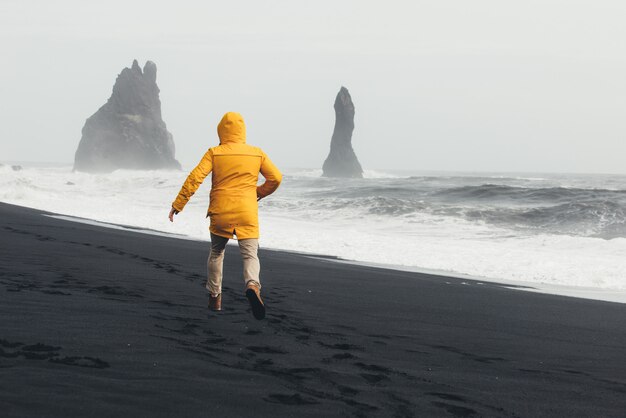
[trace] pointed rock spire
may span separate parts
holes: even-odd
[[[331,141],[330,152],[323,165],[323,177],[351,177],[362,178],[363,171],[361,166],[352,147],[351,141],[354,128],[354,122],[355,108],[348,90],[342,86],[336,97],[334,106],[336,117],[335,125]]]

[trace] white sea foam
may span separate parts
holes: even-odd
[[[626,291],[626,237],[610,239],[538,232],[526,233],[479,220],[469,220],[454,212],[421,210],[397,215],[376,212],[375,200],[364,200],[364,206],[339,202],[332,197],[332,180],[317,179],[320,170],[287,171],[286,180],[277,193],[260,202],[262,247],[337,256],[348,260],[434,270],[451,274],[466,274],[486,280],[520,281],[548,286],[570,286],[603,290]],[[73,173],[69,167],[26,167],[19,172],[3,165],[0,169],[0,201],[41,209],[60,214],[184,235],[203,240],[209,240],[208,223],[205,217],[208,198],[209,180],[201,188],[181,214],[171,224],[167,218],[170,205],[188,173],[175,171],[118,171],[105,175]],[[386,181],[385,173],[375,173],[376,178]],[[367,180],[360,180],[359,187],[367,187]],[[427,184],[444,180],[427,178]],[[543,181],[557,184],[558,180],[548,179]],[[530,181],[526,178],[514,181]]]

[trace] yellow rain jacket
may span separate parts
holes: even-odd
[[[224,115],[217,128],[220,145],[209,149],[200,162],[190,173],[172,205],[174,209],[180,212],[199,187],[208,174],[212,172],[212,186],[210,194],[210,202],[207,214],[210,218],[210,231],[214,234],[232,239],[234,234],[239,239],[259,238],[258,206],[257,199],[268,196],[276,190],[282,180],[282,174],[261,149],[246,144],[246,130],[244,121],[240,113],[230,112]],[[257,187],[259,172],[264,176],[265,182]]]

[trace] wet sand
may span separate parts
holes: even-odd
[[[281,416],[520,416],[623,416],[626,409],[626,305],[622,304],[516,291],[494,284],[340,263],[327,259],[277,251],[261,250],[263,292],[267,305],[267,319],[255,321],[244,298],[238,249],[227,247],[222,313],[208,312],[204,284],[208,243],[99,227],[42,216],[42,212],[0,203],[0,409],[6,417],[43,416]]]

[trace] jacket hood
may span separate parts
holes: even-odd
[[[236,112],[228,112],[223,117],[218,125],[217,130],[220,140],[220,144],[233,143],[246,143],[246,127],[242,116]]]

